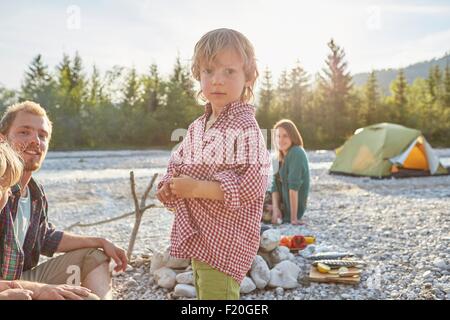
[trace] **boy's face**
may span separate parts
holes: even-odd
[[[48,123],[44,117],[21,111],[16,116],[7,134],[7,138],[10,143],[20,154],[24,162],[25,166],[24,171],[34,171],[39,169],[46,155],[50,138],[49,132],[51,131]]]
[[[202,64],[200,68],[200,82],[202,91],[204,96],[211,104],[215,108],[222,108],[232,102],[239,101],[245,87],[251,85],[251,81],[246,81],[244,70],[244,60],[232,49],[224,49],[217,54],[211,65]]]

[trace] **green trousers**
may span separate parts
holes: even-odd
[[[193,259],[192,260],[192,264],[195,286],[198,300],[239,300],[240,296],[240,284],[235,279],[203,262]]]

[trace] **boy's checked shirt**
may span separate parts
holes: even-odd
[[[270,166],[269,155],[262,135],[254,116],[254,106],[241,102],[235,102],[226,106],[211,127],[205,132],[206,121],[213,111],[210,104],[205,105],[205,113],[190,125],[186,136],[178,148],[171,156],[167,172],[158,185],[158,189],[175,175],[183,174],[199,180],[218,181],[224,193],[224,201],[195,198],[196,199],[179,199],[164,203],[165,206],[176,211],[172,229],[170,255],[179,258],[193,258],[202,261],[234,278],[237,282],[241,282],[250,268],[259,248],[260,240],[260,225],[264,198],[268,183],[268,177]]]

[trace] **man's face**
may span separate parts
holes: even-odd
[[[7,139],[17,152],[19,152],[25,163],[24,171],[35,171],[39,169],[46,155],[50,138],[50,128],[48,122],[44,117],[21,111],[16,116],[7,134]]]

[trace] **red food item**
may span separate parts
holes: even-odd
[[[283,236],[280,240],[280,246],[285,246],[289,248],[291,248],[292,244],[292,238],[294,237],[290,236]]]
[[[305,238],[301,235],[296,235],[292,237],[291,242],[291,248],[299,249],[303,249],[308,245]]]

